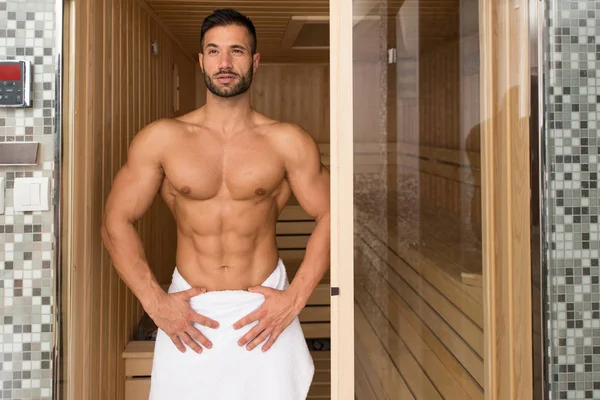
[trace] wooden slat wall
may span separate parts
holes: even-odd
[[[329,142],[329,64],[261,64],[258,69],[252,83],[251,94],[251,100],[253,105],[257,110],[271,118],[285,122],[296,123],[309,132],[320,143]]]
[[[173,109],[172,75],[173,61],[178,64],[182,84],[180,114],[195,108],[194,62],[185,55],[148,11],[144,4],[137,0],[81,0],[76,6],[74,107],[73,152],[74,161],[73,204],[72,325],[68,385],[70,399],[123,399],[123,363],[120,353],[131,338],[141,313],[139,303],[119,278],[101,244],[100,227],[104,204],[114,177],[125,160],[128,146],[136,132],[155,119],[175,116]],[[175,243],[174,221],[158,199],[138,226],[151,264],[173,267]],[[153,39],[159,42],[159,56],[152,56],[150,44]]]
[[[418,40],[419,48],[414,55],[400,54],[397,63],[387,67],[387,120],[383,121],[378,111],[385,102],[384,93],[368,96],[370,87],[378,88],[380,79],[386,67],[384,58],[375,51],[353,63],[354,75],[354,92],[361,95],[354,96],[354,143],[384,141],[397,143],[399,152],[404,153],[406,144],[419,148],[444,149],[468,155],[460,164],[453,165],[477,176],[479,172],[479,106],[480,96],[477,63],[472,62],[478,58],[478,37],[474,35],[457,39],[459,10],[455,1],[448,8],[449,25],[455,24],[454,37],[445,37],[434,46],[432,39],[433,33],[429,31],[414,33],[427,36],[427,40]],[[396,167],[387,166],[391,176],[387,182],[390,191],[409,183],[418,185],[420,202],[471,221],[474,230],[480,230],[481,218],[481,193],[479,183],[467,184],[462,181],[432,173],[425,164],[419,169],[404,168],[400,164]],[[368,31],[355,38],[354,51],[360,51],[364,48],[376,48],[380,38]],[[388,20],[388,48],[396,46],[396,20],[392,18]],[[415,10],[422,18],[426,9]],[[446,163],[448,160],[428,159],[434,162]]]
[[[480,126],[479,105],[480,97],[479,82],[480,76],[476,68],[468,66],[477,55],[477,36],[464,39],[446,42],[430,52],[421,54],[418,59],[400,60],[398,66],[398,85],[393,84],[389,85],[390,102],[389,107],[391,129],[397,126],[397,131],[393,134],[388,133],[388,139],[395,135],[399,143],[407,143],[434,148],[441,148],[464,152],[470,156],[462,164],[463,168],[474,169],[474,175],[478,174],[480,161]],[[417,180],[420,192],[420,200],[422,204],[435,207],[458,216],[470,218],[475,230],[480,230],[481,218],[481,190],[479,184],[467,185],[463,182],[423,171],[418,173],[398,170],[399,182],[404,179]],[[419,86],[411,87],[411,82],[418,79]]]
[[[459,42],[455,41],[437,48],[433,51],[422,55],[419,60],[419,142],[424,145],[437,146],[449,148],[463,148],[459,132],[460,122],[460,107]]]
[[[275,120],[298,124],[313,136],[320,143],[329,143],[329,64],[272,64],[266,63],[260,65],[253,79],[251,90],[251,103],[256,110]],[[206,90],[201,70],[197,68],[196,97],[197,107],[204,105],[206,100]]]
[[[196,107],[199,108],[206,103],[206,87],[201,69],[198,63],[195,69],[196,71]]]

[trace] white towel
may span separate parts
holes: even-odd
[[[268,351],[263,352],[260,345],[249,351],[237,343],[257,322],[238,330],[233,330],[233,324],[259,307],[264,301],[263,295],[242,290],[227,290],[204,293],[191,299],[190,304],[195,311],[219,322],[220,327],[216,329],[195,325],[214,344],[211,349],[204,348],[202,353],[198,354],[186,345],[186,353],[181,353],[162,330],[158,330],[155,347],[151,380],[150,400],[305,400],[314,374],[314,364],[307,346],[298,317],[293,321]],[[262,285],[280,290],[289,286],[284,263],[280,259],[277,267]],[[175,268],[169,293],[186,290],[191,287]]]

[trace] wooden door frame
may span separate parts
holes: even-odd
[[[339,295],[331,297],[331,398],[337,400],[354,399],[354,319],[353,315],[354,289],[353,283],[354,267],[354,247],[353,196],[353,118],[351,118],[353,107],[353,72],[352,57],[353,17],[352,2],[348,0],[330,0],[330,170],[331,186],[330,190],[331,208],[331,259],[330,278],[331,286],[340,288]]]
[[[74,303],[72,292],[72,268],[74,205],[76,201],[73,191],[74,158],[74,111],[74,96],[75,86],[74,81],[75,61],[75,24],[74,17],[75,7],[74,0],[56,0],[57,8],[61,8],[60,23],[57,24],[58,29],[62,29],[62,41],[60,63],[61,72],[60,89],[62,94],[61,115],[59,115],[62,131],[58,145],[61,150],[60,162],[55,167],[60,170],[60,184],[56,187],[60,192],[60,220],[56,224],[60,239],[56,248],[56,294],[57,298],[55,314],[56,314],[57,328],[55,335],[57,344],[61,349],[54,354],[54,367],[53,398],[62,399],[74,399],[73,386],[78,383],[78,371],[73,364],[74,346],[78,338],[72,323]]]
[[[529,119],[530,115],[529,52],[529,0],[479,0],[481,67],[481,84],[482,230],[484,309],[484,360],[494,360],[485,362],[485,400],[532,400],[532,329],[530,215]],[[353,120],[348,111],[353,110],[352,1],[330,0],[330,45],[331,219],[331,286],[339,288],[339,294],[331,298],[331,321],[332,355],[331,378],[332,400],[354,399],[354,261],[353,189]]]
[[[481,51],[482,125],[482,189],[484,280],[484,329],[485,359],[494,361],[485,363],[485,399],[531,399],[533,390],[532,302],[530,199],[530,102],[529,35],[529,0],[507,1],[480,0]]]

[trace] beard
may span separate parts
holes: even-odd
[[[207,89],[212,93],[217,96],[225,98],[233,97],[241,94],[245,92],[250,88],[253,77],[253,69],[251,65],[248,71],[242,76],[232,71],[221,70],[213,76],[215,79],[222,75],[233,75],[239,78],[237,82],[232,86],[219,86],[217,82],[212,79],[203,69],[202,71]]]

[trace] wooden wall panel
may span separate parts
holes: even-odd
[[[261,64],[253,78],[251,89],[251,103],[255,109],[269,117],[282,122],[296,123],[316,138],[319,143],[329,143],[329,66],[325,64]],[[196,70],[196,106],[200,107],[206,103],[206,89],[201,70],[198,66]]]
[[[419,98],[418,105],[413,101],[408,103],[409,111],[414,111],[414,106],[418,107],[419,117],[419,141],[421,145],[475,151],[479,151],[479,141],[475,139],[479,132],[480,115],[479,106],[480,101],[479,81],[480,77],[476,61],[479,59],[478,51],[473,50],[473,40],[479,40],[476,36],[446,43],[433,51],[422,55],[419,60]]]
[[[366,60],[364,61],[356,61],[353,65],[353,71],[354,75],[353,86],[354,95],[353,100],[353,115],[348,117],[353,118],[354,130],[353,136],[355,143],[374,142],[384,141],[387,136],[387,123],[385,119],[386,114],[381,111],[385,109],[386,100],[385,95],[380,89],[381,81],[383,74],[381,63],[377,60]]]
[[[275,64],[261,64],[255,74],[251,90],[251,100],[255,109],[271,118],[284,122],[296,123],[309,132],[320,143],[329,143],[329,66],[325,64],[301,64],[297,65]]]
[[[129,144],[136,132],[154,120],[181,114],[195,109],[195,64],[164,29],[145,3],[137,0],[83,0],[77,4],[75,14],[74,59],[74,126],[69,131],[74,133],[68,140],[73,143],[73,177],[70,203],[73,208],[71,247],[72,308],[69,335],[71,342],[69,357],[68,399],[123,399],[124,369],[121,352],[132,337],[142,311],[137,300],[120,279],[101,243],[100,228],[104,206],[114,177],[125,161]],[[168,279],[167,272],[174,268],[176,235],[173,219],[161,200],[157,198],[148,213],[137,226],[145,246],[149,260],[160,280]],[[178,64],[180,79],[180,112],[173,112],[173,63]],[[153,39],[159,43],[159,54],[153,57],[150,44]]]
[[[459,42],[455,41],[437,48],[433,51],[422,55],[419,60],[419,142],[424,145],[458,149],[463,147],[460,138],[459,130],[460,122],[460,111]]]
[[[206,103],[206,87],[203,76],[202,71],[198,63],[195,68],[196,72],[196,108],[199,108]]]
[[[429,52],[421,54],[413,59],[399,60],[397,71],[398,84],[390,87],[390,102],[389,113],[396,113],[396,119],[390,117],[390,122],[395,122],[399,150],[406,144],[417,145],[428,148],[452,150],[463,155],[457,166],[473,176],[478,176],[480,168],[480,99],[478,61],[478,35],[445,42]],[[422,167],[417,176],[421,203],[471,220],[476,230],[481,220],[481,192],[479,180],[470,185],[462,181],[428,172]],[[415,174],[409,174],[408,178],[415,179]],[[411,81],[418,81],[418,85],[411,85]],[[445,160],[434,160],[440,162]]]

